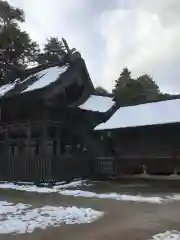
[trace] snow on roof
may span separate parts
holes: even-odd
[[[64,73],[67,69],[67,66],[63,66],[61,67],[57,66],[55,67],[51,67],[47,69],[42,70],[37,73],[31,75],[25,79],[23,81],[19,82],[19,78],[17,79],[12,83],[0,86],[0,97],[4,96],[6,93],[13,89],[14,89],[15,86],[19,84],[24,83],[34,77],[37,77],[37,81],[34,82],[26,88],[23,92],[31,91],[42,88],[48,85],[57,80],[60,75]]]
[[[15,87],[16,83],[14,82],[15,83],[11,83],[4,85],[0,86],[0,97],[4,95],[9,91]]]
[[[109,110],[114,104],[113,100],[111,99],[113,98],[102,96],[90,95],[90,96],[85,103],[79,106],[79,108],[83,109],[84,110],[94,111],[99,112],[105,112]]]
[[[52,67],[41,71],[31,76],[24,80],[24,82],[28,80],[32,77],[37,77],[38,80],[31,85],[26,89],[23,92],[31,91],[42,88],[48,85],[57,80],[60,75],[64,73],[67,69],[67,66],[61,66],[63,67],[55,66],[57,67]]]
[[[180,99],[173,99],[175,100],[170,100],[158,102],[149,103],[133,106],[123,107],[117,110],[113,116],[106,122],[99,125],[95,127],[95,130],[102,130],[132,127],[142,126],[153,125],[161,124],[172,123],[180,122]]]

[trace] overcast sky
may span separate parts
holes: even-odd
[[[131,70],[134,77],[144,73],[150,74],[158,84],[162,91],[175,93],[180,92],[180,0],[50,0],[10,0],[15,5],[24,9],[26,16],[26,23],[25,28],[30,33],[32,38],[42,44],[44,43],[47,37],[52,36],[65,37],[71,47],[77,48],[81,53],[85,60],[92,79],[95,85],[100,85],[109,90],[111,90],[123,67],[127,66]]]

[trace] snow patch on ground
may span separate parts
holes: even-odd
[[[1,189],[8,189],[22,191],[30,192],[45,193],[56,193],[57,191],[56,189],[44,187],[38,187],[34,185],[17,185],[13,183],[1,183],[0,186]]]
[[[141,202],[154,203],[162,203],[164,199],[160,197],[147,197],[139,195],[128,195],[116,193],[104,193],[98,194],[93,192],[78,190],[62,190],[61,189],[60,194],[68,196],[82,197],[91,198],[109,199],[125,201]]]
[[[54,187],[54,189],[62,189],[73,188],[85,186],[90,186],[94,184],[92,183],[88,183],[88,181],[86,180],[76,180],[68,183],[64,183],[66,182],[57,185],[57,186]]]
[[[39,187],[35,185],[20,185],[12,183],[4,182],[6,183],[0,183],[0,189],[8,189],[22,191],[40,193],[55,193],[67,196],[79,197],[92,198],[109,199],[123,201],[127,201],[140,202],[157,204],[169,202],[174,201],[180,201],[180,194],[174,194],[167,196],[163,197],[157,196],[147,196],[139,195],[123,194],[114,192],[106,193],[98,193],[82,190],[76,189],[72,189],[75,188],[85,186],[90,186],[94,184],[95,183],[91,183],[86,180],[76,180],[68,183],[64,182],[59,182],[58,184],[51,188],[45,185],[43,186],[45,187]]]
[[[180,199],[180,194],[175,194],[173,195],[168,197],[170,201],[171,200],[174,201],[179,201]]]
[[[152,240],[180,240],[180,232],[176,231],[166,231],[165,233],[161,233],[153,236]]]
[[[73,188],[85,186],[90,186],[94,183],[88,183],[88,181],[86,180],[76,180],[68,183],[64,182],[60,182],[52,188],[48,187],[48,184],[45,184],[41,187],[36,186],[31,183],[26,183],[28,184],[22,182],[18,182],[18,184],[16,184],[8,182],[0,183],[0,189],[9,189],[23,191],[29,192],[46,193],[54,193],[58,192],[59,189],[62,189]]]
[[[96,211],[90,208],[65,207],[46,206],[39,208],[34,208],[33,210],[32,205],[19,203],[15,205],[15,204],[4,201],[0,201],[0,234],[12,234],[19,233],[17,234],[29,233],[33,232],[37,228],[44,229],[51,226],[59,226],[62,224],[75,224],[90,223],[94,221],[103,216],[103,212]]]
[[[81,197],[90,198],[111,199],[115,200],[128,201],[140,202],[153,203],[161,203],[166,201],[167,199],[162,198],[157,196],[152,197],[148,197],[139,195],[128,195],[117,193],[102,193],[100,194],[88,191],[78,190],[67,190],[66,188],[81,186],[82,186],[82,180],[80,181],[72,182],[68,184],[64,184],[56,186],[52,188],[44,187],[38,187],[34,185],[16,185],[12,183],[5,183],[0,184],[0,188],[3,189],[9,189],[23,191],[29,192],[44,193],[56,193],[67,196]],[[85,182],[84,180],[84,184],[86,184]]]

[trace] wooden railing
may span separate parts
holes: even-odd
[[[157,174],[168,175],[176,173],[176,174],[180,174],[180,158],[176,157],[167,157],[163,156],[153,157],[140,158],[136,157],[125,157],[119,156],[121,157],[100,157],[95,159],[95,172],[97,173],[107,175],[105,176],[128,174],[132,175],[133,174],[148,174],[152,175]]]

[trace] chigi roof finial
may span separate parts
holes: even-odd
[[[81,58],[81,56],[80,52],[77,51],[76,48],[74,48],[70,49],[68,44],[66,40],[63,38],[62,37],[62,41],[67,52],[68,58],[68,59],[70,62],[77,59],[77,58]]]

